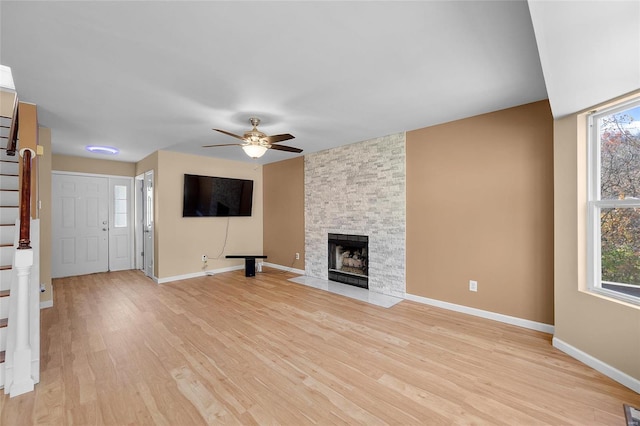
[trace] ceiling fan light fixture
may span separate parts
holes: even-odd
[[[254,145],[248,144],[250,145],[246,145],[242,146],[242,148],[248,156],[255,159],[260,157],[264,155],[268,148],[264,146],[260,145]]]
[[[254,128],[246,133],[242,136],[220,129],[213,128],[213,130],[242,141],[244,143],[209,145],[204,145],[203,148],[231,146],[241,146],[247,155],[254,159],[260,158],[269,149],[297,153],[301,153],[302,149],[278,144],[287,140],[294,139],[294,136],[288,133],[268,136],[256,128],[260,121],[258,118],[251,118],[250,121]]]

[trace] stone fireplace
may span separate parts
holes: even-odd
[[[361,256],[366,258],[366,268],[355,275],[366,275],[368,291],[398,297],[405,297],[405,240],[406,209],[405,204],[405,133],[400,133],[305,155],[305,276],[334,281],[334,277],[329,277],[330,269],[328,255],[329,249],[328,234],[368,236],[368,245],[365,256],[360,249],[356,260],[353,253],[361,247],[349,250],[349,264],[358,265]]]
[[[368,252],[368,236],[340,234],[328,233],[328,280],[335,281],[368,289],[368,265],[369,261]]]

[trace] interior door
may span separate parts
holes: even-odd
[[[132,220],[133,216],[132,211],[132,179],[123,177],[109,177],[109,225],[108,230],[109,246],[108,250],[109,254],[109,271],[127,270],[133,268],[133,234],[132,230],[133,226]]]
[[[53,173],[52,178],[52,278],[103,272],[107,271],[109,259],[108,253],[109,195],[108,178],[60,174]]]
[[[149,171],[145,173],[143,186],[144,200],[144,247],[143,251],[144,271],[146,276],[153,278],[154,276],[154,211],[153,176],[153,171]]]

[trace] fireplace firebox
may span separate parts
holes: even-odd
[[[330,280],[352,285],[363,288],[368,289],[368,236],[354,235],[336,234],[328,233],[328,279]]]

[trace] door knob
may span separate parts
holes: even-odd
[[[101,230],[106,231],[107,231],[107,228],[104,228]]]

